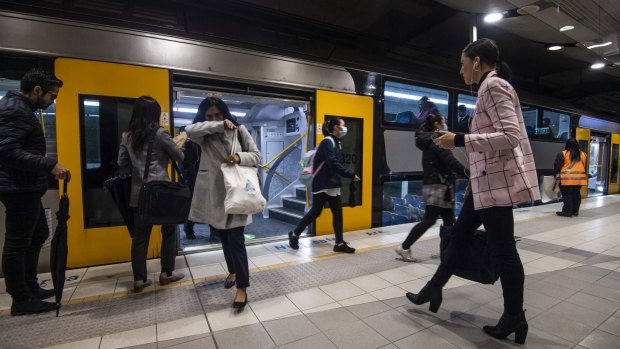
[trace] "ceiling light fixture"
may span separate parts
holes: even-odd
[[[591,69],[600,69],[604,67],[605,67],[605,63],[599,63],[601,62],[597,63],[591,65]]]
[[[589,49],[591,49],[603,47],[611,45],[613,43],[610,41],[607,42],[599,44],[594,44],[587,47]]]
[[[568,31],[574,29],[575,27],[571,25],[567,25],[562,27],[558,30],[561,32]]]
[[[487,23],[493,23],[498,21],[502,19],[505,16],[501,13],[492,13],[488,14],[484,17],[484,21]]]
[[[554,51],[560,50],[564,47],[561,45],[553,45],[548,47],[547,46],[547,50]]]

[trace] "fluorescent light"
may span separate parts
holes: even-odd
[[[386,96],[398,98],[402,99],[406,99],[419,101],[422,97],[423,96],[402,93],[389,91],[385,91],[384,95]],[[447,105],[449,101],[440,99],[433,98],[429,98],[429,102],[430,101],[437,104]]]
[[[608,46],[612,44],[612,42],[610,41],[607,42],[599,44],[595,44],[587,47],[589,49],[597,48],[602,47]]]
[[[463,105],[468,109],[475,109],[475,105],[474,104],[462,103],[458,103],[458,105]]]
[[[196,108],[178,108],[176,107],[172,109],[176,112],[187,113],[197,113],[198,109]]]
[[[242,112],[231,112],[231,114],[237,117],[245,117],[246,115],[246,113]]]
[[[503,18],[503,14],[501,13],[489,13],[491,14],[488,14],[484,17],[484,21],[487,23],[493,23],[498,21],[502,19]]]
[[[549,46],[547,49],[547,50],[554,51],[560,50],[564,47],[560,45],[552,45],[554,46]]]
[[[560,31],[561,31],[561,32],[570,30],[574,29],[574,26],[570,25],[567,25],[562,27],[558,30]]]
[[[100,105],[99,101],[93,100],[85,100],[84,102],[84,106],[98,106]]]
[[[596,63],[591,65],[591,69],[600,69],[604,67],[606,65],[603,63]]]

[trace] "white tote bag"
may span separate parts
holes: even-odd
[[[555,177],[551,176],[543,176],[541,201],[544,203],[554,200],[557,200],[561,198],[561,195],[559,187],[559,180],[556,181]]]
[[[221,170],[223,174],[226,191],[226,196],[224,202],[226,214],[236,214],[249,215],[258,213],[262,211],[266,204],[266,200],[261,194],[256,167],[243,166],[236,164],[232,166],[224,162],[221,166]],[[233,143],[231,155],[235,154],[238,142],[237,139],[238,131],[236,131],[233,137]]]

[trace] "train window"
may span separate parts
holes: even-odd
[[[533,106],[523,105],[522,103],[521,108],[526,132],[529,137],[535,137],[538,133],[538,108]]]
[[[401,83],[386,80],[385,84],[384,95],[385,99],[384,106],[384,124],[391,126],[401,126],[415,129],[419,128],[420,122],[427,114],[433,110],[438,110],[446,119],[448,126],[448,104],[449,94],[447,91]]]
[[[424,215],[425,207],[422,191],[423,180],[413,180],[411,181],[387,181],[383,183],[382,216],[382,226],[387,226],[421,221]]]
[[[536,133],[537,137],[542,137],[552,139],[568,139],[570,136],[570,115],[550,110],[544,109],[542,117],[542,128],[537,128]]]
[[[91,228],[123,225],[124,223],[116,207],[108,194],[104,191],[103,182],[116,174],[118,168],[117,163],[118,151],[123,131],[127,128],[133,108],[134,99],[117,97],[80,95],[79,101],[80,105],[80,129],[82,164],[83,203],[85,228]]]
[[[455,116],[456,114],[455,126],[454,128],[455,132],[469,133],[469,127],[473,114],[475,107],[476,101],[476,97],[471,95],[459,94],[458,97],[458,101]]]
[[[610,178],[611,176],[610,182],[613,183],[618,183],[618,165],[619,145],[617,144],[613,144],[612,147],[612,156],[611,173]]]
[[[362,157],[363,151],[363,119],[357,118],[342,117],[346,124],[348,131],[347,136],[342,138],[342,162],[344,166],[355,173],[359,176],[363,171],[362,167],[363,161]],[[352,179],[342,178],[341,193],[341,197],[344,205],[358,206],[362,204],[362,194],[361,185],[355,185],[355,192],[353,196],[353,202],[349,201],[351,197],[349,191],[349,186]],[[331,117],[326,114],[326,118]]]

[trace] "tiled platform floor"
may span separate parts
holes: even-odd
[[[168,287],[153,286],[151,292],[135,295],[128,292],[131,286],[131,269],[128,263],[70,271],[71,281],[67,284],[61,318],[49,314],[21,317],[0,316],[0,348],[176,348],[478,348],[513,347],[514,342],[492,340],[480,330],[483,325],[495,323],[502,311],[501,289],[499,283],[489,287],[453,277],[444,292],[444,302],[438,315],[428,312],[427,308],[413,305],[403,296],[406,291],[419,291],[436,268],[438,248],[437,228],[432,229],[413,249],[420,263],[405,263],[395,258],[393,247],[404,238],[411,225],[349,233],[345,237],[360,251],[355,255],[339,255],[331,252],[331,236],[303,239],[300,251],[290,251],[284,242],[248,247],[252,270],[249,306],[242,312],[234,313],[230,307],[235,290],[225,290],[222,285],[226,273],[221,252],[211,252],[178,257],[177,266],[189,276],[182,283]],[[525,299],[530,330],[525,348],[618,348],[620,336],[620,196],[586,199],[579,218],[555,217],[558,204],[515,210],[516,231],[520,238],[518,248],[526,270]],[[0,292],[0,309],[10,306],[9,296]],[[155,277],[159,267],[158,261],[149,261],[149,269]],[[44,284],[50,275],[40,275]]]

